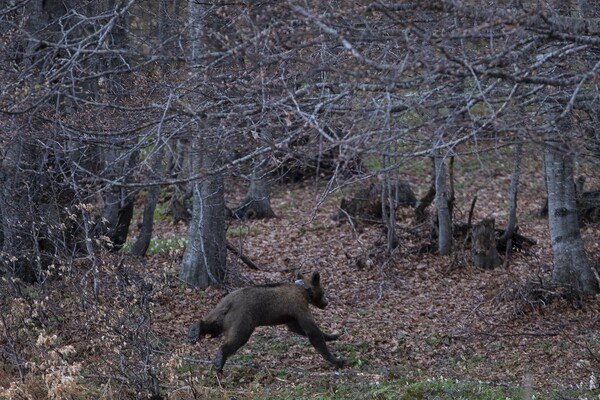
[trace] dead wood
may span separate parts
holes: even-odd
[[[260,270],[260,267],[255,263],[250,258],[243,254],[241,245],[239,248],[238,248],[231,243],[232,242],[227,241],[226,244],[227,249],[229,250],[237,256],[250,268],[256,270]]]
[[[547,281],[538,276],[538,277],[528,279],[524,281],[512,282],[501,288],[495,297],[494,302],[499,303],[514,302],[514,317],[531,312],[539,312],[552,303],[558,300],[564,300],[579,303],[580,299],[579,295],[570,288]]]
[[[492,269],[498,267],[500,263],[498,252],[496,247],[495,228],[495,220],[491,218],[489,219],[485,219],[474,225],[471,232],[472,240],[472,258],[475,266],[486,269]]]
[[[382,193],[383,187],[379,181],[375,181],[370,183],[365,187],[359,189],[349,197],[342,198],[339,208],[341,210],[336,214],[332,216],[332,219],[339,222],[344,222],[349,218],[363,222],[374,223],[383,223]],[[410,185],[405,182],[397,182],[397,201],[398,206],[407,207],[414,207],[417,201],[414,193]]]

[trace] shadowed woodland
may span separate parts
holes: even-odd
[[[200,2],[193,0],[0,1],[0,399],[108,399],[293,398],[472,399],[595,398],[600,396],[600,176],[599,87],[600,5],[598,1],[345,1]],[[304,308],[317,284],[300,291],[293,277],[318,271],[329,305],[310,309],[322,333],[303,319],[290,320],[280,309],[273,318],[291,328],[259,325],[247,343],[214,370],[211,365],[224,338],[205,338],[199,323],[230,292],[252,285],[295,291],[287,297]],[[198,343],[186,342],[192,326]]]

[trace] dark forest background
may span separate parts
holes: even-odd
[[[339,398],[433,398],[438,395],[524,398],[597,394],[600,353],[598,330],[600,181],[598,175],[599,160],[600,4],[596,1],[269,1],[209,2],[174,0],[71,1],[1,0],[0,11],[0,398],[179,398],[276,396]],[[317,314],[325,326],[343,333],[337,350],[352,360],[350,367],[337,373],[311,359],[313,350],[299,339],[279,348],[279,330],[264,329],[233,364],[231,375],[218,378],[208,369],[217,341],[186,347],[183,332],[229,291],[247,284],[289,280],[295,271],[321,270],[333,301],[328,311]],[[266,359],[244,362],[258,352]]]

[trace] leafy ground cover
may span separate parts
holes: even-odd
[[[546,221],[538,216],[544,188],[539,166],[532,162],[521,185],[519,216],[520,232],[538,242],[529,254],[514,254],[508,267],[489,271],[476,269],[470,265],[468,252],[460,242],[454,254],[447,258],[415,252],[427,238],[429,227],[416,224],[410,209],[402,210],[399,218],[400,250],[389,258],[373,255],[372,263],[356,263],[357,259],[373,254],[373,248],[385,240],[380,226],[362,226],[357,230],[348,224],[339,224],[332,221],[339,199],[335,195],[314,209],[323,187],[316,185],[277,188],[273,198],[273,206],[280,218],[273,220],[232,223],[238,233],[243,225],[250,234],[233,239],[242,243],[246,253],[261,265],[262,271],[250,271],[241,264],[235,264],[237,272],[252,283],[289,280],[293,270],[320,270],[328,289],[330,308],[314,311],[324,330],[344,333],[341,340],[332,344],[333,351],[350,359],[350,368],[333,372],[303,339],[294,337],[281,328],[261,328],[226,368],[222,389],[258,396],[269,390],[285,398],[304,393],[329,398],[525,398],[599,397],[596,379],[600,365],[599,298],[584,301],[556,300],[548,304],[529,293],[527,283],[549,278],[552,260]],[[465,220],[472,197],[477,194],[476,218],[495,216],[499,227],[504,224],[508,208],[506,201],[510,177],[510,166],[507,160],[478,168],[466,164],[457,181],[457,220]],[[180,326],[188,326],[193,319],[207,313],[221,294],[206,298],[192,292],[184,295],[190,313],[179,313]],[[207,339],[186,350],[193,359],[207,361],[216,353],[219,340]],[[598,257],[597,227],[585,226],[584,232],[591,257]],[[410,182],[423,192],[429,186],[421,182]],[[200,370],[206,372],[208,366],[201,364]],[[171,335],[184,335],[181,329]]]
[[[81,295],[63,290],[37,296],[39,302],[53,303],[54,325],[33,327],[28,331],[39,353],[30,363],[29,374],[40,377],[17,385],[14,371],[6,366],[0,376],[0,398],[145,398],[153,384],[171,399],[213,398],[236,399],[284,398],[347,399],[527,399],[600,398],[600,299],[561,299],[531,294],[527,282],[540,283],[550,276],[552,259],[546,221],[537,216],[544,190],[539,160],[532,159],[525,171],[519,198],[519,232],[538,241],[529,253],[515,253],[506,269],[484,270],[473,268],[465,242],[458,240],[450,258],[416,252],[429,237],[430,225],[416,223],[411,209],[401,209],[398,217],[399,249],[389,257],[379,250],[386,240],[380,226],[339,223],[329,218],[335,213],[341,197],[335,194],[320,202],[324,184],[307,183],[274,187],[272,205],[279,218],[262,221],[231,221],[229,240],[260,266],[261,271],[250,270],[231,253],[228,289],[255,283],[289,281],[295,271],[321,270],[330,303],[327,310],[312,310],[324,331],[342,333],[340,340],[329,345],[333,353],[349,360],[345,369],[333,370],[305,340],[280,327],[259,327],[245,347],[229,360],[221,377],[209,368],[221,340],[205,338],[193,346],[185,343],[188,326],[215,306],[225,292],[214,288],[202,291],[189,288],[177,279],[181,251],[180,238],[185,238],[188,228],[161,220],[155,232],[159,250],[144,260],[108,256],[99,276],[103,289],[93,305],[82,305]],[[510,176],[510,162],[457,160],[455,220],[466,220],[472,196],[478,195],[475,218],[495,216],[498,227],[504,224],[508,209],[506,201]],[[132,289],[130,297],[121,302],[116,288],[121,284],[119,265],[154,286],[147,298]],[[588,225],[582,229],[591,260],[599,259],[599,226]],[[408,173],[404,176],[418,192],[425,192],[429,185],[426,175],[417,180]],[[233,205],[243,196],[242,189],[229,199]]]

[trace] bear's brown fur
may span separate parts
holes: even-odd
[[[188,343],[195,343],[201,335],[208,334],[215,338],[225,331],[225,342],[220,348],[213,363],[216,370],[221,373],[227,359],[246,343],[256,327],[262,326],[286,324],[289,330],[309,338],[310,342],[325,360],[337,367],[343,366],[344,361],[333,356],[324,342],[338,339],[339,335],[334,335],[323,333],[316,324],[309,307],[309,303],[323,310],[328,304],[321,284],[319,272],[314,272],[310,278],[305,278],[299,275],[297,280],[293,283],[255,286],[239,289],[229,294],[202,320],[192,325],[188,334]]]

